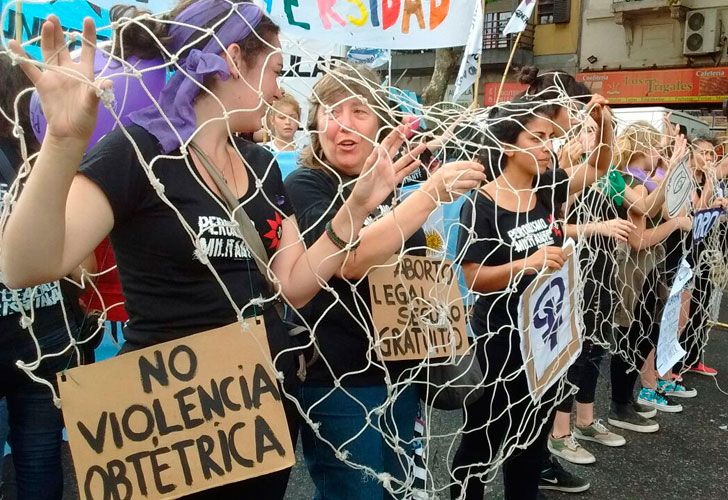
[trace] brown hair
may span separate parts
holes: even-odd
[[[174,20],[178,15],[199,0],[180,0],[176,6],[165,16],[160,19],[149,17],[126,23],[116,31],[115,55],[120,56],[123,50],[124,58],[132,55],[146,59],[157,57],[163,55],[162,47],[167,43],[169,22]],[[244,62],[250,66],[254,65],[259,55],[270,51],[270,47],[281,29],[267,16],[263,15],[254,31],[244,38],[236,42],[240,47]],[[112,21],[125,17],[133,19],[150,13],[132,6],[116,5],[110,10],[110,17]],[[201,30],[196,37],[200,39],[195,45],[188,47],[178,56],[183,57],[192,49],[202,49],[209,41],[210,35],[202,36]],[[212,19],[199,29],[208,29],[213,28],[230,12],[228,11]],[[216,0],[228,4],[229,0]]]
[[[615,163],[618,168],[622,169],[628,167],[634,156],[640,155],[649,156],[653,148],[659,150],[661,143],[661,135],[658,129],[646,121],[637,121],[629,125],[616,139],[616,152]]]
[[[301,107],[295,98],[289,94],[285,94],[279,99],[273,102],[266,113],[266,126],[269,132],[273,132],[273,116],[278,113],[282,113],[281,108],[284,106],[290,106],[296,114],[299,121],[301,116]]]
[[[317,117],[321,106],[332,106],[349,96],[360,96],[367,100],[370,106],[386,105],[386,97],[383,93],[378,74],[367,67],[355,65],[339,65],[332,71],[327,73],[314,85],[309,104],[307,123],[307,129],[310,134],[310,144],[303,150],[299,161],[301,166],[316,169],[333,168],[328,162],[324,155],[317,131],[318,127]],[[381,113],[377,113],[380,131],[387,121]]]
[[[563,71],[548,71],[539,75],[539,68],[532,66],[525,66],[519,69],[518,79],[519,83],[530,86],[525,93],[529,95],[536,95],[545,100],[551,100],[558,99],[564,93],[568,96],[585,104],[589,102],[592,93],[586,85],[578,81],[571,75]]]
[[[15,113],[14,109],[16,97],[24,90],[32,87],[32,84],[18,65],[13,65],[11,58],[6,54],[0,53],[0,101],[0,109],[12,119]],[[30,150],[35,151],[38,146],[30,121],[30,92],[26,92],[21,98],[18,104],[18,124],[22,129]],[[15,124],[0,116],[0,138],[12,140],[19,154],[19,142],[14,138],[13,131]]]

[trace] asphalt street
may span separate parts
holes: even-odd
[[[719,369],[719,375],[715,378],[686,374],[686,382],[698,389],[698,398],[682,400],[685,410],[678,414],[659,414],[657,418],[662,429],[656,434],[641,434],[623,431],[628,443],[623,448],[609,448],[586,442],[585,447],[597,456],[597,462],[589,466],[566,465],[567,469],[589,480],[592,488],[579,496],[549,492],[547,498],[585,498],[619,500],[652,499],[680,499],[723,500],[728,498],[728,388],[728,332],[714,328],[707,351],[707,363]],[[287,500],[313,499],[314,488],[305,469],[299,446],[297,462],[288,487]],[[436,484],[445,484],[447,477],[447,454],[448,442],[436,442],[430,449],[431,461]],[[460,415],[456,412],[439,412],[431,419],[434,431],[453,431],[460,423]],[[597,398],[597,411],[599,416],[606,417],[608,405],[608,363],[604,363]],[[70,463],[67,447],[63,450],[67,500],[78,498],[77,490]],[[16,499],[11,460],[5,462],[5,482],[0,498],[11,500]],[[496,478],[489,487],[486,498],[491,499],[503,498],[500,478]],[[724,300],[723,320],[728,316],[728,309]],[[440,494],[438,498],[447,498],[446,494]]]

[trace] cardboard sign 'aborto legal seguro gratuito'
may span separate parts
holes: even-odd
[[[457,277],[450,261],[439,261],[422,256],[396,256],[385,265],[372,270],[368,276],[373,321],[379,358],[390,361],[417,360],[448,357],[465,353],[469,347],[466,328],[466,317]]]
[[[279,388],[272,365],[262,318],[248,318],[243,325],[235,324],[135,351],[102,362],[65,371],[58,375],[63,412],[81,497],[85,499],[128,498],[172,498],[292,467],[295,460]]]

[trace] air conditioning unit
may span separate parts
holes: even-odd
[[[710,54],[720,51],[720,19],[717,9],[701,9],[689,11],[686,15],[684,41],[683,54],[688,56]]]

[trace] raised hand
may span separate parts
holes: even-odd
[[[581,163],[582,156],[585,152],[583,142],[579,136],[575,136],[565,143],[559,152],[559,165],[567,168],[571,168]]]
[[[453,201],[461,195],[471,190],[476,188],[486,181],[483,165],[479,163],[470,161],[460,161],[446,164],[440,168],[424,183],[423,188],[434,200],[440,203],[448,203]]]
[[[58,139],[75,139],[88,142],[95,128],[99,100],[98,91],[112,87],[110,81],[104,81],[97,84],[94,80],[94,61],[96,38],[96,31],[93,21],[89,18],[84,19],[83,28],[83,40],[79,62],[74,62],[71,58],[58,17],[50,14],[41,31],[41,50],[46,68],[42,70],[31,62],[22,62],[20,66],[36,88],[40,97],[44,114],[48,124],[46,137]],[[28,58],[18,41],[10,41],[10,49],[19,56]]]
[[[393,163],[392,158],[396,155],[408,135],[412,130],[412,123],[405,123],[400,125],[390,132],[379,145],[375,147],[367,159],[348,200],[352,204],[368,213],[375,209],[386,200],[396,187],[405,177],[413,172],[421,163],[416,159],[417,151],[424,150],[425,145],[419,146]]]

